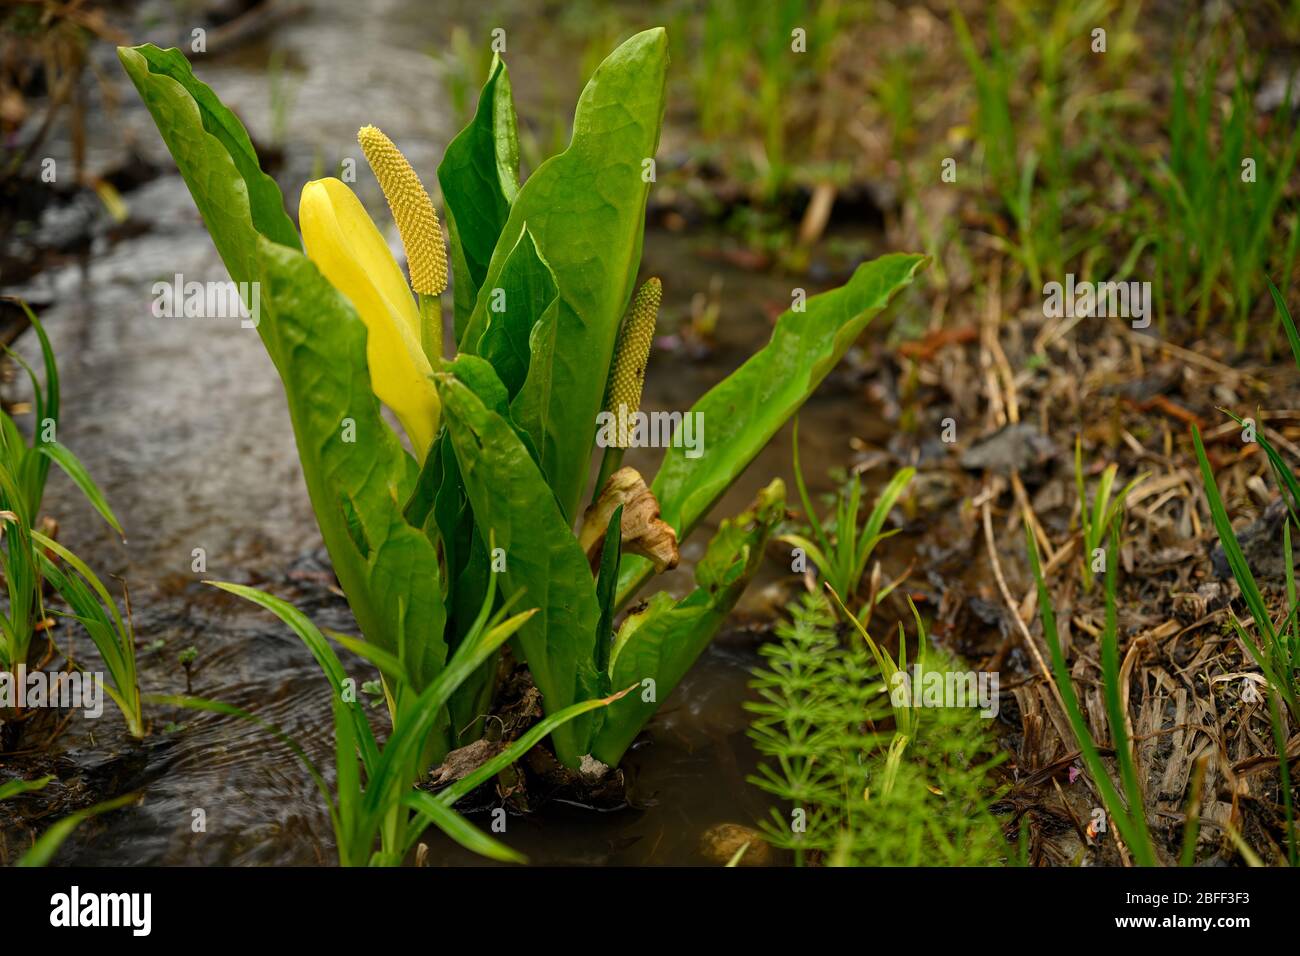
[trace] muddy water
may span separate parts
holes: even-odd
[[[279,381],[255,334],[234,320],[158,319],[150,313],[152,282],[179,274],[201,281],[227,278],[180,179],[166,173],[125,197],[143,231],[65,268],[44,272],[19,292],[53,304],[43,313],[64,374],[64,410],[59,437],[88,464],[129,532],[126,543],[114,541],[60,474],[52,477],[44,509],[60,521],[63,539],[105,575],[118,575],[130,585],[144,693],[193,693],[243,707],[282,727],[323,767],[333,758],[327,686],[304,647],[268,615],[200,584],[204,577],[254,584],[294,601],[322,625],[350,631],[351,618],[333,583],[301,478]],[[85,864],[314,864],[334,860],[328,818],[307,773],[276,738],[251,723],[153,706],[151,736],[132,744],[113,710],[95,722],[75,716],[60,729],[49,720],[26,728],[19,753],[0,758],[0,772],[55,772],[51,803],[24,802],[25,815],[45,806],[50,817],[118,793],[139,792],[140,804],[78,831],[58,859]],[[707,651],[626,759],[632,806],[605,812],[555,803],[509,824],[508,842],[541,863],[697,863],[699,835],[716,822],[752,823],[767,813],[765,797],[744,782],[756,761],[744,733],[747,673],[757,660],[755,629],[737,624]],[[339,3],[277,29],[272,41],[296,79],[281,183],[292,208],[301,182],[345,152],[358,125],[372,121],[399,131],[418,167],[429,169],[454,130],[437,112],[438,71],[422,50],[432,39],[411,28],[410,3],[393,4],[393,20],[375,16],[377,6]],[[650,231],[642,271],[665,277],[667,319],[686,314],[691,296],[720,277],[722,292],[715,348],[702,360],[658,351],[651,361],[646,407],[682,409],[768,339],[770,304],[789,301],[790,279],[741,272],[700,255],[721,240],[703,233]],[[846,458],[850,436],[880,438],[879,416],[852,381],[830,379],[802,417],[805,468],[815,487],[825,487],[825,468]],[[265,90],[266,47],[199,66],[200,75],[240,112],[256,138],[266,142],[276,121]],[[690,586],[690,567],[718,519],[741,509],[774,474],[789,477],[790,435],[785,429],[684,547],[684,566],[664,583],[678,594]],[[167,169],[149,121],[126,90],[119,122]],[[1,853],[20,850],[30,830],[7,808],[0,820]],[[742,603],[738,623],[763,615],[766,583],[781,573],[771,566]],[[433,862],[474,862],[463,852],[433,837]],[[516,87],[527,86],[528,56],[512,59]],[[627,462],[653,474],[656,454],[634,453]],[[411,81],[436,93],[417,104],[404,95]],[[198,658],[188,674],[177,658],[192,646]],[[87,639],[72,637],[72,648],[93,662]],[[19,347],[30,359],[34,343],[27,336]],[[192,570],[200,548],[207,572]],[[344,57],[343,40],[362,41]],[[378,194],[361,189],[379,212]]]

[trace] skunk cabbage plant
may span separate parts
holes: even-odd
[[[428,191],[392,141],[371,126],[361,129],[359,143],[383,190],[406,249],[410,285],[351,188],[332,178],[304,185],[299,205],[301,240],[274,180],[263,172],[245,129],[177,51],[145,46],[119,49],[120,58],[176,161],[233,281],[260,284],[259,333],[282,379],[307,487],[334,568],[366,642],[402,659],[416,691],[435,680],[472,630],[492,575],[503,575],[500,590],[535,610],[511,637],[512,652],[527,665],[548,714],[632,688],[632,692],[551,731],[558,759],[575,768],[587,754],[614,765],[716,632],[758,567],[767,541],[784,514],[784,488],[773,481],[748,511],[724,522],[695,570],[696,588],[680,601],[660,593],[632,610],[615,633],[615,618],[653,574],[677,562],[677,546],[822,380],[868,323],[922,267],[920,255],[888,255],[861,265],[846,284],[780,316],[770,342],[675,421],[707,423],[707,440],[688,447],[674,440],[651,484],[620,464],[621,447],[637,441],[637,429],[615,428],[593,487],[591,458],[604,422],[635,420],[661,283],[652,278],[634,301],[653,166],[665,104],[667,34],[654,28],[629,38],[598,67],[578,100],[569,146],[519,182],[515,115],[507,66],[495,58],[473,118],[450,143],[436,172],[445,207],[449,254]],[[495,654],[459,685],[427,733],[433,757],[473,741],[490,710],[498,668]],[[445,348],[440,298],[451,272],[454,349]],[[405,432],[404,442],[380,413],[386,404]]]

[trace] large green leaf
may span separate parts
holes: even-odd
[[[381,416],[379,404],[371,389],[366,360],[365,327],[347,302],[304,255],[262,239],[259,244],[262,267],[262,331],[282,378],[309,495],[335,569],[364,636],[395,655],[402,639],[415,686],[421,687],[438,674],[446,657],[445,624],[436,550],[429,537],[406,522],[400,505],[409,498],[417,476],[415,464]]]
[[[529,363],[526,379],[511,404],[511,416],[518,427],[528,434],[538,454],[538,462],[549,484],[561,455],[561,437],[556,431],[557,422],[551,417],[554,380],[552,374],[557,331],[559,300],[556,296],[533,326],[528,339]]]
[[[641,254],[646,202],[651,184],[642,173],[656,152],[665,101],[667,39],[662,28],[638,33],[613,52],[594,73],[580,97],[575,114],[573,137],[567,149],[543,163],[522,186],[513,204],[459,348],[472,352],[487,325],[491,289],[497,286],[515,240],[526,222],[553,270],[560,291],[549,409],[559,447],[555,466],[547,473],[568,521],[572,519],[587,481],[596,417],[601,407],[618,326],[631,293]]]
[[[448,609],[447,641],[452,648],[457,647],[476,618],[490,579],[488,548],[477,526],[455,455],[450,434],[444,431],[430,461],[436,458],[436,469],[440,475],[434,500],[433,518],[442,546],[445,575],[450,584],[447,595]],[[471,739],[470,732],[482,730],[481,717],[487,712],[495,682],[496,669],[493,663],[474,674],[455,691],[450,704],[453,727]],[[447,366],[448,370],[470,389],[489,410],[510,420],[507,391],[489,362],[479,356],[462,354]],[[535,462],[539,459],[530,437],[516,425],[516,433]]]
[[[689,459],[684,448],[669,448],[652,485],[663,518],[683,540],[774,435],[803,404],[873,318],[903,288],[909,285],[926,260],[920,255],[890,254],[861,265],[844,286],[806,300],[804,312],[787,311],[780,317],[769,343],[700,399],[690,410],[703,422],[703,454]],[[624,605],[653,571],[649,560],[630,556],[620,574],[619,603]]]
[[[366,329],[349,304],[302,253],[274,182],[261,172],[244,128],[207,87],[195,79],[180,54],[147,46],[119,49],[120,58],[157,123],[233,280],[260,283],[259,333],[283,381],[307,489],[336,572],[365,638],[394,654],[403,642],[413,678],[421,686],[439,673],[448,652],[443,637],[444,615],[435,547],[427,536],[404,521],[401,505],[411,497],[418,469],[384,420],[371,387],[366,358]],[[434,748],[437,753],[446,747],[446,719]]]
[[[530,366],[530,341],[532,330],[555,301],[557,289],[553,273],[538,249],[531,233],[526,225],[498,277],[498,284],[490,297],[488,324],[476,348],[477,354],[491,363],[512,401],[524,385]]]
[[[478,291],[488,271],[488,265],[518,190],[519,151],[513,102],[507,68],[500,59],[495,56],[473,120],[449,143],[437,172],[446,205],[446,215],[454,272],[453,286],[455,333],[459,340],[473,308]]]
[[[260,234],[277,243],[300,250],[299,236],[284,209],[281,193],[273,178],[262,172],[254,148],[241,122],[224,106],[210,88],[195,77],[188,61],[178,50],[147,45],[117,48],[120,59],[152,116],[191,193],[228,271],[236,282],[252,282],[257,274],[256,234]]]
[[[643,611],[629,615],[620,630],[611,663],[613,688],[640,685],[609,708],[591,749],[595,758],[615,766],[642,727],[667,698],[716,633],[760,565],[768,538],[785,513],[785,488],[779,478],[761,491],[751,508],[735,518],[724,520],[696,568],[697,589],[676,604],[666,593],[656,594]]]
[[[480,535],[505,553],[505,593],[523,592],[521,602],[540,611],[519,630],[515,640],[530,669],[548,714],[556,713],[573,703],[598,696],[599,683],[593,662],[595,637],[600,615],[593,579],[587,560],[532,457],[509,422],[487,407],[472,389],[449,373],[436,376],[444,416]],[[558,758],[574,767],[589,748],[592,720],[585,716],[554,731],[553,738]]]

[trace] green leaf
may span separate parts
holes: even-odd
[[[402,803],[427,822],[431,823],[461,846],[484,857],[500,862],[526,864],[527,858],[484,833],[456,812],[443,804],[430,794],[419,790],[413,790],[405,795]]]
[[[1236,536],[1218,489],[1198,428],[1193,424],[1192,433],[1194,446],[1212,519],[1227,561],[1242,592],[1242,596],[1254,619],[1257,627],[1267,637],[1269,646],[1277,645],[1277,638],[1267,606]]]
[[[147,46],[119,49],[119,56],[159,127],[234,281],[260,283],[260,335],[283,381],[308,492],[335,569],[364,636],[393,654],[404,637],[412,675],[418,686],[438,673],[448,652],[442,637],[444,616],[435,547],[423,533],[407,524],[400,511],[414,489],[418,469],[383,419],[370,385],[365,348],[366,330],[350,305],[303,255],[274,180],[262,173],[244,128],[205,85],[195,79],[183,55]],[[356,441],[344,441],[344,423],[350,420]],[[439,728],[446,749],[446,721]]]
[[[385,679],[395,686],[398,682],[410,684],[410,679],[404,664],[397,656],[391,654],[368,642],[334,630],[326,628],[323,632],[327,637],[377,668]]]
[[[358,768],[359,741],[351,706],[334,694],[331,699],[335,736],[336,800],[331,801],[327,792],[326,801],[337,813],[336,834],[341,861],[346,853],[350,859],[355,852],[356,824],[362,797],[361,775]],[[369,750],[373,752],[376,746],[373,738],[368,733],[363,737]]]
[[[23,358],[5,346],[4,351],[26,372],[32,387],[34,410],[33,423],[34,445],[39,447],[47,422],[53,425],[57,434],[60,406],[60,384],[56,358],[48,336],[42,324],[26,302],[19,300],[19,304],[37,335],[42,354],[46,385],[43,391],[34,371]],[[29,451],[17,427],[6,413],[3,417],[6,445],[12,458],[14,474],[23,492],[28,513],[34,518],[40,510],[51,459]]]
[[[1145,813],[1143,806],[1129,807],[1122,801],[1103,763],[1082,712],[1071,674],[1061,647],[1051,595],[1045,581],[1035,539],[1029,521],[1024,521],[1024,528],[1031,568],[1035,579],[1044,638],[1050,652],[1055,679],[1067,717],[1080,748],[1080,754],[1106,807],[1129,848],[1140,865],[1153,866],[1157,864],[1156,854],[1145,827],[1136,822],[1133,815]]]
[[[436,467],[437,490],[434,495],[432,519],[443,551],[448,603],[447,641],[450,647],[457,649],[475,624],[490,584],[489,553],[476,525],[469,500],[466,496],[450,434],[445,431],[426,461],[425,471]],[[455,689],[449,705],[453,731],[453,746],[459,746],[476,738],[472,734],[490,707],[490,698],[495,686],[496,664],[492,660]],[[509,416],[506,390],[490,364],[477,356],[461,354],[447,368],[488,407],[501,416]],[[527,436],[515,430],[536,462],[536,452]]]
[[[532,459],[540,466],[540,455],[533,443],[531,436],[513,419],[506,387],[491,364],[479,355],[461,354],[447,366],[447,370],[472,391],[489,411],[499,416],[510,424]]]
[[[1283,496],[1293,520],[1300,526],[1300,483],[1289,465],[1262,432],[1262,426],[1256,436],[1256,440],[1264,450],[1276,479],[1284,492]],[[1244,427],[1244,421],[1231,413],[1226,413]]]
[[[621,503],[616,507],[609,520],[602,548],[597,581],[597,596],[600,608],[600,619],[596,634],[595,665],[601,684],[602,691],[608,693],[611,686],[608,673],[613,634],[613,624],[622,539],[621,524],[624,507]]]
[[[273,613],[303,641],[331,685],[333,699],[343,701],[345,694],[345,681],[348,676],[341,662],[324,636],[310,619],[290,603],[260,590],[246,586],[227,582],[209,581],[211,585],[249,601]],[[356,737],[360,743],[363,763],[368,773],[372,772],[378,760],[378,748],[369,729],[368,719],[361,703],[354,698],[349,707]]]
[[[358,832],[378,832],[381,823],[401,801],[402,797],[430,765],[422,756],[427,749],[427,736],[438,720],[445,716],[447,703],[455,690],[471,674],[480,668],[535,612],[527,611],[502,622],[484,633],[481,627],[475,629],[473,636],[461,645],[443,670],[415,699],[399,704],[400,717],[382,750],[379,762],[367,783],[358,817]]]
[[[518,190],[519,151],[509,74],[504,63],[495,55],[473,119],[449,144],[437,171],[446,206],[446,215],[454,272],[454,328],[459,341],[489,267],[490,260]]]
[[[554,714],[576,701],[598,696],[599,683],[593,663],[595,636],[600,614],[590,568],[585,556],[536,465],[510,424],[485,406],[477,394],[455,377],[445,373],[435,376],[447,426],[480,535],[505,553],[505,591],[523,593],[523,602],[541,611],[521,628],[516,641],[543,697],[545,712]],[[575,766],[588,750],[591,720],[581,720],[557,729],[554,738],[557,755],[566,765]]]
[[[559,305],[557,296],[533,326],[529,336],[529,361],[527,378],[511,404],[511,415],[516,424],[529,435],[533,446],[538,452],[538,462],[549,484],[562,454],[562,440],[556,429],[557,421],[552,420],[553,366]]]
[[[615,50],[594,73],[580,97],[574,117],[573,136],[567,149],[543,163],[521,187],[496,247],[472,315],[459,345],[472,352],[488,323],[489,289],[499,285],[499,278],[518,235],[526,222],[555,274],[559,295],[550,413],[559,454],[548,474],[567,519],[573,518],[587,481],[597,413],[601,408],[619,323],[630,298],[641,255],[646,202],[651,184],[643,178],[644,162],[655,157],[665,102],[667,39],[662,27],[638,33]]]
[[[52,774],[32,780],[25,780],[19,779],[0,784],[0,800],[7,799],[21,794],[38,791],[42,789],[56,778]]]
[[[32,846],[19,859],[16,865],[21,868],[43,867],[51,860],[62,844],[82,822],[93,817],[118,809],[138,799],[138,795],[133,793],[96,804],[89,808],[75,812],[57,821],[39,836]]]
[[[176,49],[162,50],[150,43],[135,47],[118,47],[118,56],[152,116],[191,193],[225,265],[236,282],[251,282],[257,278],[257,234],[292,249],[302,248],[296,231],[284,208],[281,193],[274,180],[262,171],[251,141],[239,120],[224,106],[210,88],[195,77],[187,59]]]
[[[124,535],[123,529],[107,502],[103,494],[78,458],[66,447],[55,442],[36,445],[36,451],[46,456],[57,464],[77,486],[93,507],[120,536]]]
[[[1266,275],[1266,280],[1293,354],[1297,367],[1300,367],[1300,337],[1289,309],[1282,294],[1270,277]]]
[[[817,562],[818,566],[823,568],[827,567],[826,556],[832,552],[829,538],[812,504],[802,472],[799,450],[799,420],[796,415],[792,429],[792,455],[794,476],[799,499],[810,527],[815,535],[819,546],[818,550],[822,556]],[[812,550],[805,548],[806,553],[812,554]]]
[[[866,564],[874,547],[883,536],[881,530],[891,511],[915,475],[915,468],[905,467],[895,474],[879,495],[860,536],[852,570],[852,579],[855,583],[860,581],[865,571]]]
[[[1151,839],[1145,816],[1145,800],[1127,729],[1127,701],[1121,697],[1122,688],[1120,674],[1118,622],[1116,600],[1120,545],[1119,528],[1111,525],[1109,539],[1111,560],[1107,560],[1104,579],[1105,599],[1105,618],[1100,643],[1103,695],[1121,780],[1128,805],[1132,810],[1133,825],[1141,837],[1141,842],[1149,847]]]
[[[703,420],[703,455],[687,458],[685,448],[669,448],[652,486],[663,519],[675,529],[681,542],[781,427],[803,404],[876,314],[883,310],[897,293],[911,282],[926,260],[920,255],[889,254],[860,266],[844,287],[807,299],[805,312],[786,311],[779,319],[769,344],[706,394],[690,410]],[[653,566],[644,558],[634,557],[625,562],[620,585],[620,605],[624,605],[650,574]]]
[[[57,821],[31,844],[31,849],[18,858],[17,866],[43,866],[49,862],[68,838],[73,835],[73,831],[92,817],[121,808],[137,799],[135,793],[127,793],[127,796],[121,796],[73,813]]]
[[[608,765],[616,765],[649,718],[658,710],[716,633],[760,566],[768,539],[785,512],[785,487],[779,478],[762,490],[749,510],[734,518],[724,520],[696,568],[697,589],[675,605],[666,594],[656,594],[645,611],[625,619],[614,650],[611,685],[617,687],[642,684],[647,679],[654,680],[654,700],[644,700],[640,688],[610,706],[591,749],[594,756]]]
[[[406,641],[406,661],[417,690],[440,672],[448,652],[443,635],[445,621],[436,548],[425,533],[407,523],[400,508],[414,490],[418,469],[383,419],[371,387],[366,360],[365,327],[350,306],[304,255],[262,239],[258,246],[261,259],[262,318],[259,327],[281,374],[310,498],[336,572],[365,638],[392,654],[399,654],[399,635]],[[361,548],[349,522],[359,525],[366,546]]]
[[[1300,704],[1289,675],[1290,665],[1286,642],[1272,621],[1265,601],[1238,541],[1220,494],[1197,425],[1192,425],[1193,442],[1213,523],[1228,563],[1257,629],[1264,639],[1262,647],[1249,637],[1232,614],[1229,618],[1239,632],[1242,644],[1250,653],[1270,683],[1281,694],[1293,716],[1300,720]]]
[[[498,285],[489,291],[489,321],[476,349],[476,354],[490,362],[507,391],[508,398],[513,400],[523,386],[529,370],[531,332],[556,300],[557,289],[553,273],[538,250],[530,230],[526,226],[497,278]],[[498,299],[504,311],[495,311]]]
[[[447,641],[450,648],[458,648],[473,626],[488,590],[490,578],[487,547],[480,536],[463,485],[449,434],[445,429],[425,464],[437,458],[441,475],[434,501],[432,520],[442,544],[447,591]],[[453,732],[453,746],[461,746],[477,738],[476,730],[483,715],[488,712],[496,678],[496,667],[494,659],[455,690],[449,705]],[[460,371],[464,356],[460,356],[452,366]]]
[[[33,529],[30,536],[37,546],[43,572],[52,587],[62,595],[74,612],[75,618],[85,629],[102,657],[111,680],[104,688],[123,713],[130,734],[141,739],[145,732],[136,673],[134,637],[102,582],[80,558],[64,546]]]
[[[12,467],[12,458],[0,455],[0,537],[4,538],[0,551],[0,573],[3,577],[7,603],[0,615],[0,666],[10,670],[17,662],[26,661],[34,633],[33,624],[40,604],[41,588],[40,566],[33,545],[31,522],[25,494],[20,488]]]
[[[628,688],[618,693],[601,699],[588,700],[576,703],[556,713],[544,717],[498,754],[484,763],[475,770],[438,793],[436,798],[446,806],[452,806],[461,798],[492,778],[504,768],[520,759],[545,736],[569,721],[615,702],[627,694],[632,688]]]

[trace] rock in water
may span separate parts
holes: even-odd
[[[701,855],[710,863],[724,867],[741,848],[748,844],[738,866],[766,866],[772,863],[772,849],[757,830],[741,825],[732,823],[715,824],[703,833],[700,842]]]

